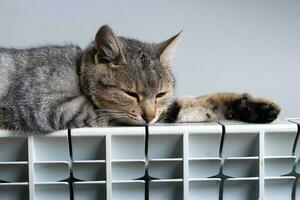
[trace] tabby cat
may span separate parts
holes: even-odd
[[[50,45],[42,47],[26,49],[14,49],[0,48],[0,128],[29,133],[46,133],[61,129],[81,127],[92,127],[126,125],[143,125],[158,122],[200,122],[215,121],[223,119],[233,119],[259,123],[270,122],[277,118],[281,108],[274,103],[268,100],[252,97],[247,94],[221,93],[193,98],[175,98],[173,94],[175,81],[171,71],[170,60],[181,34],[180,33],[161,43],[146,43],[133,39],[117,36],[108,25],[101,27],[95,36],[95,40],[84,50],[75,45],[57,46]]]

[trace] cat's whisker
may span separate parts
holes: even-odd
[[[125,119],[130,119],[136,121],[140,121],[137,117],[137,115],[133,116],[127,114],[129,113],[124,113],[120,114],[113,114],[107,117],[108,120],[112,120]]]
[[[125,113],[121,111],[110,109],[103,109],[102,111],[110,113],[108,114],[113,114],[111,115],[107,118],[108,120],[117,119],[129,118],[134,120],[137,121],[141,121],[138,119],[138,115],[136,114],[131,113],[129,112]]]

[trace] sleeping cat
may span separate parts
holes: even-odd
[[[75,45],[57,46],[50,46],[26,49],[12,49],[0,48],[0,128],[32,133],[45,133],[67,128],[111,126],[122,125],[143,125],[158,122],[200,122],[215,121],[223,119],[233,119],[259,123],[270,122],[277,118],[280,108],[274,103],[265,99],[254,98],[247,94],[221,93],[193,98],[174,98],[173,94],[175,81],[171,71],[170,60],[181,34],[180,33],[161,43],[146,43],[133,39],[117,36],[108,25],[101,27],[97,33],[93,42],[84,51]]]

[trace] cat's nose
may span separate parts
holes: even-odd
[[[144,102],[142,109],[142,111],[141,115],[143,119],[146,123],[149,123],[155,118],[156,114],[156,107],[154,102],[150,100],[148,100]]]
[[[143,120],[147,123],[150,123],[155,117],[155,115],[149,115],[143,114],[142,116]]]

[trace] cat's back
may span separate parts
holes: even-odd
[[[56,90],[63,86],[74,84],[78,81],[77,72],[77,63],[80,58],[81,49],[78,46],[72,45],[59,46],[51,45],[26,49],[6,48],[0,48],[0,97],[7,93],[10,88],[18,89],[20,93],[23,89],[39,90],[42,88],[50,90]]]
[[[0,127],[9,128],[16,130],[20,129],[29,131],[33,130],[50,131],[60,128],[60,120],[65,118],[70,119],[68,113],[62,111],[65,107],[60,105],[71,105],[73,109],[78,109],[78,104],[86,101],[80,90],[78,69],[80,65],[81,49],[75,45],[59,46],[53,46],[51,45],[42,47],[25,49],[16,49],[0,48]],[[61,112],[63,117],[54,117]],[[51,119],[50,122],[45,119]]]
[[[52,67],[56,66],[57,67],[65,65],[72,65],[81,52],[80,46],[71,45],[58,46],[60,45],[50,45],[32,48],[21,49],[13,48],[0,48],[0,70],[4,70],[6,68],[10,69],[22,67],[21,68],[29,67],[33,68],[34,67],[41,67],[45,66]],[[58,69],[60,68],[55,68]]]

